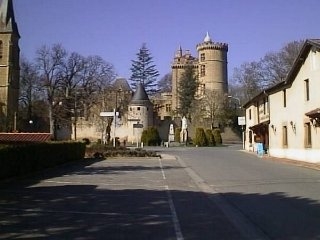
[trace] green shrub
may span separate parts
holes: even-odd
[[[220,129],[216,128],[217,129],[213,129],[213,134],[215,141],[217,145],[221,145],[222,144],[222,140],[221,133]]]
[[[202,146],[207,146],[208,144],[208,142],[203,128],[197,128],[196,131],[194,142],[195,145]]]
[[[142,132],[141,141],[142,142],[147,146],[157,146],[161,144],[161,139],[159,135],[158,130],[154,127],[150,127]]]
[[[208,143],[208,146],[215,146],[216,144],[213,134],[211,129],[207,129],[206,132],[205,132]]]
[[[174,135],[174,141],[176,142],[180,142],[180,136],[181,128],[175,128]]]

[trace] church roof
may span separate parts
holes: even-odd
[[[0,10],[0,32],[15,32],[20,37],[17,25],[15,19],[14,13],[12,0],[0,0],[1,1]]]
[[[149,105],[151,103],[143,85],[140,82],[138,85],[137,83],[137,88],[131,100],[131,105]]]
[[[129,84],[125,78],[117,78],[112,85],[112,87],[114,90],[118,90],[121,89],[121,91],[132,91],[132,90]]]

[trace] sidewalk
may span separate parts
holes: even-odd
[[[270,156],[266,154],[264,155],[263,155],[262,159],[264,159],[272,161],[280,162],[289,164],[302,167],[308,168],[320,171],[320,163],[313,163],[302,161],[285,158],[281,158]],[[240,151],[251,154],[258,156],[255,152],[251,152],[246,150],[240,150]]]

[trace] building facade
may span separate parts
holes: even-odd
[[[16,116],[18,109],[19,85],[20,72],[19,61],[20,52],[19,45],[19,41],[20,37],[17,25],[15,21],[13,6],[12,0],[2,0],[0,7],[0,132],[10,132],[16,130]]]
[[[275,86],[268,89],[256,97],[245,104],[247,124],[246,129],[246,150],[255,151],[255,143],[262,142],[270,155],[275,157],[291,159],[310,162],[320,162],[320,96],[318,90],[320,87],[320,39],[315,39],[306,41],[285,80]],[[265,109],[267,114],[263,115]],[[263,116],[265,117],[263,122]]]

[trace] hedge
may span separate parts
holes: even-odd
[[[203,128],[196,128],[196,132],[194,142],[195,145],[200,146],[208,146],[208,141],[206,137],[206,135]]]
[[[150,127],[142,132],[141,141],[142,142],[147,146],[159,146],[161,143],[161,139],[159,135],[158,130],[154,127]]]
[[[20,176],[43,169],[51,167],[67,162],[79,160],[84,158],[86,145],[80,142],[52,142],[48,143],[43,143],[23,145],[8,146],[1,148],[0,146],[0,179],[16,176]]]
[[[208,146],[216,146],[216,142],[215,141],[214,136],[211,129],[207,129],[206,132],[205,132],[208,143]]]
[[[220,129],[216,128],[217,129],[213,129],[213,134],[215,141],[217,145],[221,145],[222,143],[222,138]]]

